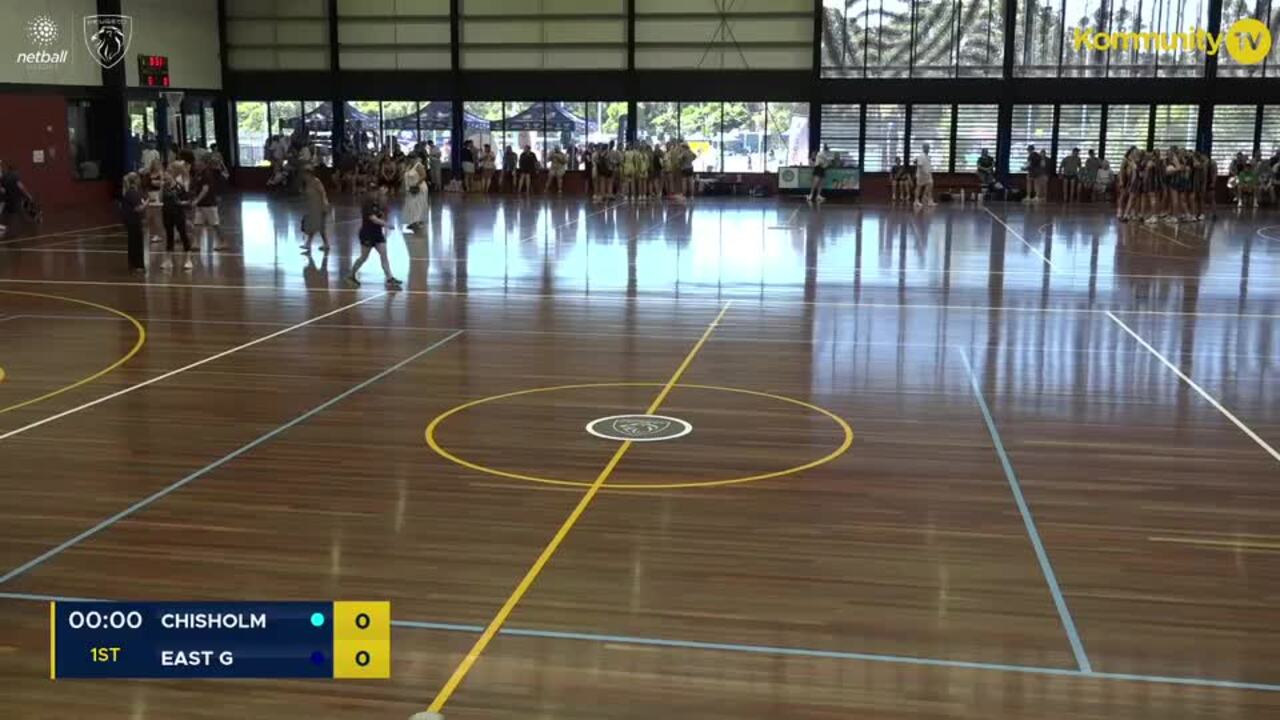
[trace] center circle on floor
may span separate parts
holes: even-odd
[[[604,489],[636,491],[710,487],[741,484],[803,473],[837,459],[851,447],[854,435],[849,423],[833,412],[812,403],[777,394],[724,386],[676,384],[666,402],[680,417],[617,413],[597,418],[600,407],[642,407],[664,383],[644,382],[616,382],[561,385],[527,389],[484,397],[455,406],[434,418],[425,429],[426,444],[438,455],[462,467],[501,478],[558,486],[589,488],[607,460],[600,455],[600,438],[636,441],[630,434],[666,439],[686,436],[697,424],[696,442],[663,443],[649,442],[629,450],[630,464],[605,482]],[[599,431],[603,425],[616,432],[611,436],[582,432],[583,425],[570,422],[577,416]],[[625,482],[614,478],[628,472],[653,481]],[[561,469],[552,474],[538,467],[553,458]],[[694,477],[664,483],[675,472]],[[513,448],[510,439],[516,433],[524,440]],[[504,433],[493,432],[497,423],[509,426]],[[622,429],[613,425],[623,419]]]

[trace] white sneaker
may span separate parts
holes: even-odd
[[[826,202],[826,198],[823,196],[819,195],[817,198],[817,202],[821,204],[822,203]]]
[[[193,269],[194,265],[192,260],[188,259],[183,263],[183,269],[189,271]]]
[[[919,201],[915,201],[913,204],[914,209],[918,210],[923,208],[923,204]]]
[[[161,265],[161,269],[165,271],[170,271],[173,267],[172,261],[166,258]]]
[[[1158,223],[1158,218],[1154,216],[1145,219],[1144,224],[1153,225]]]

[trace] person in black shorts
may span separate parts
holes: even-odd
[[[518,157],[518,182],[516,192],[528,194],[531,192],[532,180],[538,169],[538,161],[536,156],[529,145],[525,145],[522,151]]]
[[[353,266],[346,280],[359,287],[358,272],[373,250],[378,251],[387,286],[398,289],[402,283],[392,275],[386,250],[385,228],[386,224],[385,212],[379,201],[379,194],[376,188],[371,187],[364,199],[362,209],[362,223],[359,232],[359,238],[361,246],[361,255]]]
[[[143,222],[144,212],[147,206],[147,200],[140,188],[140,179],[137,173],[130,172],[126,175],[123,182],[124,190],[120,203],[122,219],[125,226],[127,238],[128,265],[131,272],[137,275],[144,274],[146,269],[146,242],[144,237]]]

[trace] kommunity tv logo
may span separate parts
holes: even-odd
[[[1254,18],[1243,18],[1233,23],[1227,30],[1214,34],[1201,27],[1182,32],[1099,31],[1091,27],[1075,27],[1071,44],[1076,51],[1084,49],[1104,52],[1134,50],[1197,53],[1219,55],[1223,49],[1240,65],[1253,65],[1261,62],[1267,57],[1272,45],[1271,32],[1266,24]]]

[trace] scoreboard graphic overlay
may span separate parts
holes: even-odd
[[[390,602],[71,602],[50,602],[50,679],[79,678],[304,678],[383,679],[390,677]]]

